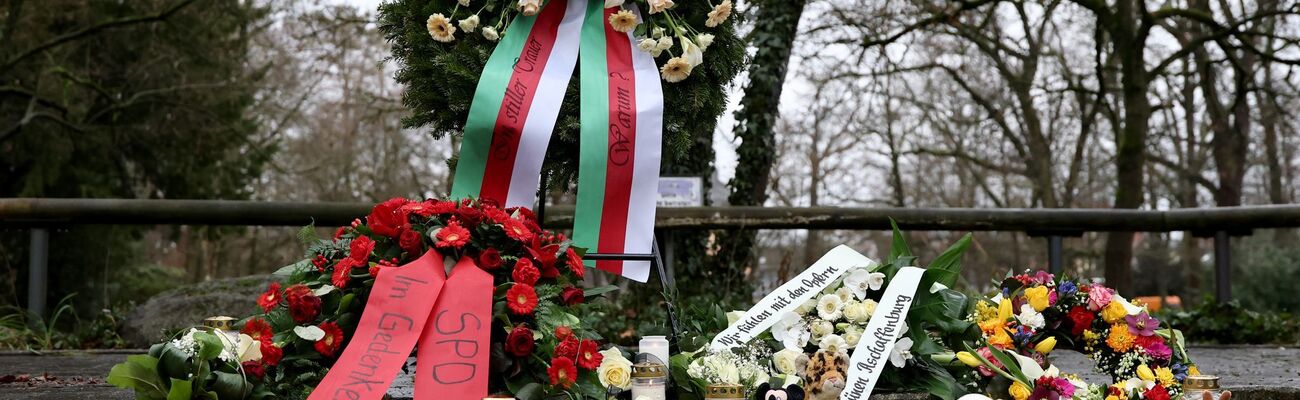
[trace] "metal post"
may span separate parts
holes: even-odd
[[[1216,231],[1214,238],[1215,270],[1216,300],[1221,303],[1225,303],[1232,300],[1231,289],[1231,238],[1226,231]]]
[[[675,273],[674,269],[675,261],[675,253],[674,236],[671,230],[666,230],[655,236],[662,238],[664,246],[663,249],[664,266],[666,270],[665,279],[673,285],[673,289],[675,292]]]
[[[1048,236],[1049,258],[1049,272],[1055,275],[1059,275],[1063,272],[1062,249],[1063,236],[1056,235]]]
[[[29,263],[28,302],[27,307],[30,313],[35,316],[41,318],[45,318],[48,277],[48,248],[49,234],[47,228],[32,228],[30,236]]]

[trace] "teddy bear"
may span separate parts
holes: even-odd
[[[849,356],[841,351],[835,351],[819,350],[810,357],[806,355],[800,356],[796,363],[803,368],[797,368],[804,383],[806,395],[813,400],[829,400],[836,399],[846,386],[847,381],[846,376],[849,363]]]
[[[797,385],[789,385],[784,388],[773,388],[769,383],[764,382],[755,390],[752,400],[804,400],[805,393],[802,388]]]

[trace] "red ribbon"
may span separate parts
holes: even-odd
[[[415,399],[463,400],[480,399],[487,394],[487,376],[491,320],[492,276],[479,268],[470,258],[462,258],[455,266],[450,279],[445,277],[445,267],[440,253],[430,250],[416,260],[400,267],[380,269],[352,340],[308,400],[344,399],[349,400],[377,400],[382,398],[419,341]]]

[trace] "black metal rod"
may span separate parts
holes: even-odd
[[[1224,231],[1220,231],[1215,233],[1214,240],[1216,300],[1221,303],[1225,303],[1231,301],[1232,297],[1231,280],[1231,237]]]
[[[1056,235],[1048,236],[1048,245],[1049,249],[1048,253],[1049,259],[1049,271],[1053,274],[1060,275],[1063,270],[1062,249],[1063,245],[1062,243],[1063,239],[1062,236]]]
[[[48,262],[49,230],[44,228],[33,228],[30,233],[28,300],[27,308],[30,313],[39,318],[45,318],[48,284]]]

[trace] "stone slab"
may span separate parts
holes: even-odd
[[[129,354],[139,354],[141,350],[101,351],[55,352],[40,354],[13,352],[0,352],[0,377],[8,375],[50,376],[52,380],[48,382],[0,384],[0,400],[89,399],[125,400],[134,398],[131,392],[107,385],[103,380],[112,366],[120,362]],[[1204,372],[1220,375],[1224,386],[1234,391],[1234,400],[1300,400],[1300,348],[1248,346],[1218,346],[1214,347],[1192,347],[1190,356],[1200,364]],[[1081,374],[1088,382],[1106,382],[1106,377],[1092,370],[1091,361],[1078,354],[1064,351],[1054,355],[1055,364],[1065,372]],[[403,373],[388,393],[395,399],[410,399],[412,394],[413,377]],[[873,395],[873,400],[920,400],[926,398],[925,394],[904,394]]]

